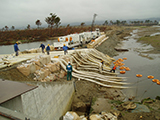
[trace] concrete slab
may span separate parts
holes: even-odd
[[[29,85],[22,83],[13,81],[5,80],[0,79],[0,104],[9,100],[20,95],[33,89],[37,88],[37,86]]]

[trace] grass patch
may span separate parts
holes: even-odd
[[[94,109],[92,107],[95,103],[97,99],[96,97],[93,97],[92,100],[90,112],[91,114]]]
[[[157,36],[143,37],[139,38],[138,41],[138,42],[142,42],[143,43],[152,45],[153,47],[160,48],[160,35],[157,35]]]

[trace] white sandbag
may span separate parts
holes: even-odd
[[[39,60],[42,65],[44,65],[48,62],[47,61],[44,57],[40,57],[40,59]]]
[[[30,73],[30,65],[28,64],[24,64],[17,67],[17,68],[23,75],[28,76]]]
[[[47,64],[51,62],[51,58],[48,54],[47,56],[46,54]]]
[[[87,120],[87,118],[83,115],[79,117],[81,118],[79,119],[83,120]]]
[[[74,116],[68,112],[64,115],[66,116],[63,116],[63,120],[74,120]]]
[[[32,62],[35,64],[36,68],[36,70],[39,70],[42,66],[39,60],[36,60]]]
[[[80,119],[79,115],[75,112],[70,111],[69,113],[73,115],[72,116],[75,118],[72,120],[80,120]]]
[[[65,115],[64,117],[63,115],[63,120],[81,120],[77,113],[70,111],[71,112],[67,112]]]
[[[31,63],[29,64],[30,66],[30,73],[34,73],[36,71],[36,67],[35,63]]]
[[[101,116],[96,114],[91,115],[90,118],[89,116],[90,120],[101,120]]]
[[[51,57],[48,55],[44,55],[39,57],[41,59],[39,59],[41,63],[41,64],[45,65],[51,62]]]

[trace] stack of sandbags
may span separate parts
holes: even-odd
[[[49,69],[45,69],[41,68],[40,70],[35,71],[34,75],[37,76],[33,79],[36,80],[40,81],[45,79],[45,77],[49,76],[51,73]]]
[[[27,50],[29,49],[27,49],[21,52],[24,54],[27,53],[38,53],[42,52],[41,48],[34,48],[32,49]]]
[[[40,55],[36,58],[39,59],[40,63],[43,65],[45,65],[51,62],[51,57],[48,55]]]
[[[28,63],[24,64],[23,62],[23,64],[17,67],[17,68],[23,75],[28,76],[30,73],[34,73],[36,70],[36,65],[33,63]]]
[[[26,76],[27,76],[32,73],[33,73],[37,70],[38,70],[47,64],[51,62],[51,60],[50,56],[46,55],[41,55],[39,56],[34,59],[29,60],[25,63],[22,63],[22,65],[19,65],[17,68],[20,72]],[[48,69],[47,69],[48,71],[50,70]]]
[[[37,77],[34,78],[35,81],[39,81],[44,80],[45,76],[44,72],[40,70],[38,70],[33,74]]]
[[[33,79],[36,81],[43,81],[41,82],[53,81],[57,79],[56,74],[53,74],[48,71],[48,68],[45,72],[45,70],[40,70],[36,71],[34,75],[37,76]]]
[[[45,66],[45,68],[47,68],[52,72],[56,72],[60,70],[60,63],[58,62],[54,62],[56,63],[50,63]]]
[[[94,42],[90,42],[87,46],[87,48],[92,48],[98,44],[100,42],[107,36],[104,35],[102,35],[96,39],[95,40]]]

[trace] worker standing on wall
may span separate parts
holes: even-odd
[[[63,48],[62,49],[64,50],[64,54],[65,56],[68,52],[67,49],[68,51],[68,47],[64,44]]]
[[[18,43],[17,41],[14,45],[14,51],[17,53],[14,55],[18,56],[18,50],[19,52]]]
[[[50,52],[50,48],[49,43],[47,47],[46,46],[47,55],[51,54],[48,52]]]
[[[42,53],[46,53],[44,52],[45,46],[42,42],[40,46],[42,49]]]
[[[110,70],[111,73],[113,71],[115,74],[116,66],[115,64],[112,69],[113,70]]]
[[[66,65],[67,75],[67,81],[72,79],[72,66],[69,61],[67,67]]]

